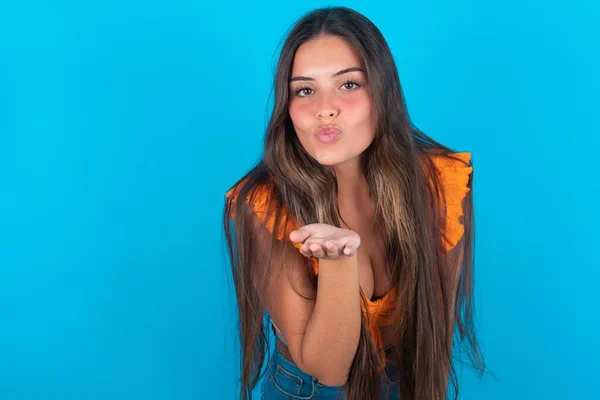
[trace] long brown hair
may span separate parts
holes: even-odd
[[[450,157],[455,152],[424,134],[410,122],[397,70],[390,50],[382,34],[374,24],[358,12],[344,7],[318,9],[307,14],[294,25],[282,47],[275,76],[274,107],[266,132],[263,159],[234,185],[236,194],[226,201],[223,221],[239,309],[241,350],[241,398],[250,400],[252,389],[261,378],[270,335],[269,321],[259,297],[260,289],[267,281],[273,255],[278,245],[274,234],[267,249],[255,236],[251,203],[259,188],[269,185],[271,195],[267,212],[275,219],[273,233],[292,220],[301,225],[317,222],[340,226],[340,216],[337,204],[337,181],[331,169],[320,164],[303,149],[296,135],[288,112],[289,82],[295,52],[301,44],[323,34],[340,36],[353,46],[364,62],[371,93],[376,125],[375,139],[362,156],[362,167],[368,182],[387,245],[387,262],[393,287],[397,289],[397,305],[392,333],[393,359],[398,367],[401,399],[445,399],[449,378],[458,397],[458,379],[452,360],[453,348],[450,303],[454,297],[454,317],[460,342],[467,344],[466,349],[473,366],[483,374],[485,367],[478,344],[473,322],[473,245],[474,227],[472,189],[464,200],[464,233],[460,243],[464,251],[457,291],[450,294],[445,273],[448,261],[442,244],[446,218],[444,193],[431,156]],[[367,315],[362,316],[360,341],[345,387],[346,398],[353,400],[379,399],[378,372],[379,353],[369,334]],[[249,200],[233,202],[234,197]],[[318,283],[313,273],[312,282]]]

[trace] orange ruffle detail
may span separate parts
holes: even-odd
[[[449,251],[457,244],[464,232],[464,226],[461,221],[464,214],[462,204],[463,200],[470,190],[468,186],[473,167],[469,165],[471,160],[471,152],[452,153],[452,155],[460,160],[455,160],[439,155],[431,156],[438,173],[444,191],[446,203],[446,214],[447,218],[443,241],[445,250]],[[369,314],[369,326],[373,339],[379,348],[383,348],[383,341],[379,327],[393,325],[393,315],[396,305],[396,289],[394,288],[380,299],[375,301],[367,300],[367,310],[363,304],[362,311]],[[245,200],[252,205],[253,211],[262,220],[269,231],[274,233],[275,211],[269,194],[273,192],[268,184],[258,188],[251,201],[250,196]],[[283,227],[283,220],[277,230],[276,238],[280,240],[289,240],[289,234],[299,226],[292,219]],[[226,193],[226,197],[235,199],[235,187]],[[313,259],[313,270],[318,274],[318,260]],[[292,243],[299,250],[302,244]],[[287,212],[286,208],[282,212],[282,217]]]
[[[464,226],[460,219],[464,214],[462,204],[463,200],[471,189],[468,186],[470,176],[473,171],[473,167],[469,166],[471,159],[471,153],[465,152],[460,153],[453,153],[453,155],[463,161],[451,159],[441,156],[435,156],[432,159],[438,171],[445,197],[446,203],[446,227],[443,240],[445,250],[449,251],[458,243],[464,232]]]

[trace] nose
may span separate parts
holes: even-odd
[[[329,107],[331,108],[323,108],[319,110],[318,114],[317,114],[320,119],[330,119],[335,117],[339,114],[339,110]]]
[[[318,104],[317,115],[319,119],[331,119],[336,117],[339,113],[339,109],[331,102],[330,98],[324,98],[322,97],[319,106]]]

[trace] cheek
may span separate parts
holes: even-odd
[[[360,153],[366,149],[372,142],[375,136],[375,126],[373,117],[372,104],[370,97],[366,92],[360,93],[356,93],[356,95],[348,98],[345,107],[346,118],[348,125],[352,127],[353,135],[352,152]]]
[[[302,131],[308,129],[311,125],[313,118],[313,113],[308,102],[304,102],[296,101],[292,100],[289,105],[288,110],[291,119],[297,131],[299,130]]]
[[[352,119],[356,124],[360,124],[369,123],[371,119],[372,113],[372,104],[369,95],[364,91],[360,93],[357,93],[353,96],[349,96],[345,99],[344,104],[344,108],[346,111],[346,117]]]

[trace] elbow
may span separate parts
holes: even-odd
[[[334,368],[325,365],[322,362],[314,364],[303,364],[300,368],[301,370],[317,379],[320,384],[333,387],[340,386],[344,386],[347,382],[348,379],[350,366],[346,368],[342,367]]]
[[[300,363],[297,363],[301,370],[317,379],[322,385],[335,387],[338,386],[343,386],[347,383],[356,348],[353,353],[348,352],[341,354],[328,354],[322,349],[316,350],[303,346],[299,359]]]
[[[312,376],[318,380],[320,384],[331,387],[344,386],[347,382],[349,375],[350,365],[340,365],[341,363],[335,366],[331,365],[324,365],[322,362],[320,365],[313,368],[311,368],[312,372]]]
[[[347,373],[340,373],[336,374],[329,371],[329,372],[321,374],[315,377],[322,385],[335,387],[339,386],[343,386],[347,383],[348,375]]]

